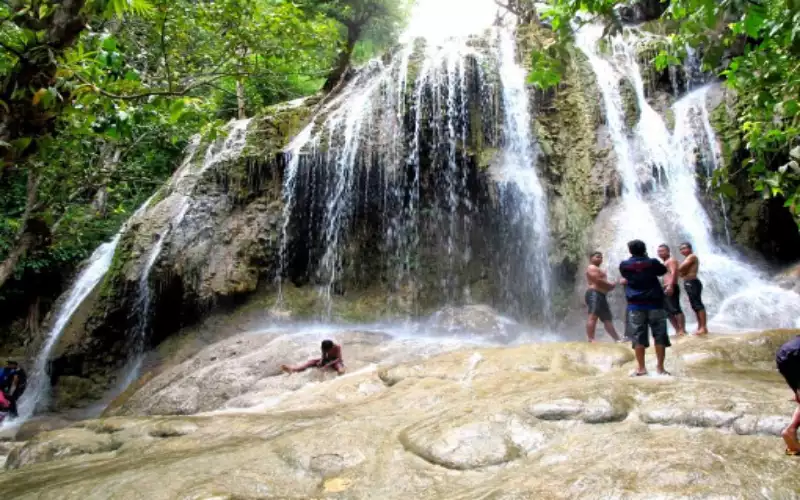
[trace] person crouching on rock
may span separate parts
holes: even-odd
[[[340,375],[345,374],[345,369],[342,357],[341,347],[330,340],[324,340],[321,344],[321,349],[322,357],[310,360],[302,365],[295,366],[281,365],[281,370],[288,373],[294,373],[301,372],[313,367],[324,369],[330,369],[334,370]]]
[[[798,336],[783,345],[778,351],[776,355],[776,359],[778,370],[783,376],[793,392],[794,400],[798,403],[798,407],[796,408],[791,422],[787,428],[783,430],[782,435],[787,447],[785,454],[795,456],[800,455],[800,442],[797,437],[798,428],[800,427],[800,336]]]

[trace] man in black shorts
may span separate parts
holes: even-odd
[[[596,326],[598,319],[602,322],[607,333],[616,341],[620,340],[613,324],[613,319],[607,299],[607,293],[615,288],[617,283],[608,282],[606,272],[599,268],[603,261],[603,256],[601,252],[595,251],[590,256],[590,264],[587,268],[586,275],[588,289],[585,294],[585,300],[588,310],[588,317],[586,325],[586,329],[587,337],[589,342],[594,342]]]
[[[702,293],[703,287],[702,282],[698,279],[699,265],[699,259],[693,252],[692,244],[685,242],[680,245],[679,251],[685,258],[678,268],[679,274],[684,281],[684,287],[690,302],[691,307],[696,314],[698,322],[698,329],[695,335],[705,335],[708,333],[707,326],[707,316],[705,307],[702,301]]]
[[[793,393],[794,399],[799,405],[795,410],[792,420],[788,427],[782,432],[782,436],[786,444],[786,454],[795,456],[800,454],[800,443],[797,437],[798,428],[800,427],[800,336],[798,336],[783,345],[778,351],[776,355],[776,361],[779,372],[782,374]]]
[[[632,257],[620,263],[619,269],[626,286],[626,297],[628,304],[628,323],[627,332],[632,338],[638,367],[634,375],[642,376],[647,374],[645,363],[645,350],[649,347],[648,326],[654,339],[657,359],[657,373],[664,375],[669,375],[664,366],[666,348],[671,345],[667,330],[666,314],[664,310],[664,291],[658,278],[668,273],[666,268],[660,261],[648,257],[645,244],[639,240],[633,240],[627,244]]]
[[[671,254],[670,248],[665,244],[658,246],[658,255],[667,269],[667,273],[663,278],[664,291],[665,295],[664,304],[664,308],[678,336],[685,336],[685,317],[682,311],[680,303],[680,288],[678,285],[678,262]]]

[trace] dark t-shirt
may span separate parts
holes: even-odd
[[[626,297],[628,304],[628,310],[653,310],[663,308],[664,292],[659,277],[667,273],[667,268],[658,260],[647,257],[631,257],[620,264],[619,269],[621,274],[628,282],[626,289]]]

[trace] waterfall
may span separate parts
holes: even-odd
[[[57,346],[65,329],[74,315],[89,295],[103,279],[110,269],[116,249],[131,220],[135,219],[143,213],[155,195],[143,203],[110,241],[99,246],[88,259],[72,285],[66,293],[55,314],[52,326],[45,337],[44,342],[35,359],[25,397],[21,398],[19,408],[19,419],[14,421],[14,425],[20,425],[31,417],[38,406],[46,404],[50,394],[50,379],[47,369],[53,349]]]
[[[631,28],[610,39],[611,54],[602,54],[598,45],[603,29],[599,24],[589,24],[579,28],[576,45],[587,55],[602,94],[605,116],[617,158],[616,166],[623,184],[621,205],[613,222],[614,234],[610,236],[605,249],[612,274],[618,262],[627,255],[626,242],[635,238],[644,240],[652,254],[660,243],[669,243],[675,255],[680,242],[690,241],[701,262],[699,278],[704,282],[704,298],[712,326],[725,329],[748,328],[792,327],[800,312],[800,296],[770,284],[765,274],[739,257],[728,245],[729,236],[724,242],[715,240],[711,219],[703,202],[704,193],[698,187],[698,174],[707,178],[719,165],[719,146],[710,123],[707,102],[709,86],[694,90],[676,102],[671,109],[676,119],[674,130],[670,131],[661,115],[655,111],[646,98],[641,71],[637,62],[637,47],[647,36]],[[623,84],[632,87],[639,113],[636,125],[631,130],[625,122],[625,101],[622,91]],[[688,320],[694,319],[690,309],[684,307]]]
[[[512,185],[520,195],[514,204],[518,216],[530,230],[524,232],[526,238],[522,243],[525,247],[525,261],[526,275],[531,278],[530,284],[535,290],[534,295],[541,298],[546,319],[550,317],[550,268],[548,260],[549,238],[547,199],[536,170],[537,153],[534,149],[530,125],[531,121],[528,93],[525,85],[526,71],[516,61],[516,51],[513,33],[508,30],[500,29],[499,55],[503,102],[505,109],[505,134],[503,162],[498,173],[502,180],[501,190],[508,197]]]
[[[200,136],[193,137],[183,161],[168,185],[169,195],[159,203],[165,203],[173,193],[180,197],[172,209],[172,214],[166,226],[156,235],[157,239],[147,254],[144,266],[139,278],[137,293],[137,304],[135,309],[137,320],[133,338],[133,349],[129,364],[127,379],[132,382],[138,375],[149,332],[152,303],[152,290],[150,284],[150,278],[153,268],[158,261],[165,243],[171,232],[181,224],[190,208],[194,189],[206,171],[213,166],[223,161],[229,161],[239,156],[246,145],[247,131],[251,118],[231,121],[226,127],[227,134],[224,140],[216,141],[208,146],[204,159],[199,168],[194,168],[194,158],[200,145]]]
[[[547,256],[549,239],[546,196],[536,170],[537,150],[531,136],[531,117],[525,71],[517,62],[513,26],[491,27],[492,15],[470,28],[455,26],[455,36],[419,27],[432,17],[413,18],[402,47],[389,57],[373,61],[360,70],[334,99],[324,105],[285,150],[286,165],[283,183],[283,213],[276,279],[279,291],[278,306],[284,307],[283,281],[295,278],[318,285],[323,317],[333,317],[335,297],[346,292],[351,283],[380,282],[390,291],[391,301],[417,311],[421,297],[436,297],[449,304],[470,303],[479,267],[508,266],[505,276],[511,283],[492,283],[494,299],[511,309],[520,304],[521,314],[545,319],[550,313],[550,268]],[[510,218],[494,229],[496,252],[487,249],[485,225],[489,212],[496,209],[481,188],[481,183],[496,185]],[[494,169],[478,170],[481,152],[499,151]],[[419,7],[436,8],[430,1]]]

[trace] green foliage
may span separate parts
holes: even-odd
[[[58,293],[59,285],[46,292],[36,289],[36,283],[64,283],[80,261],[113,235],[136,208],[155,191],[173,171],[190,136],[199,132],[212,137],[222,123],[237,115],[241,103],[249,116],[266,106],[319,91],[349,40],[347,28],[359,22],[357,58],[367,58],[393,44],[408,3],[385,0],[298,1],[280,0],[217,0],[208,3],[191,0],[76,0],[82,9],[67,11],[62,0],[17,0],[0,4],[0,252],[0,263],[17,247],[28,220],[35,220],[47,227],[47,234],[17,264],[11,282],[0,278],[0,302],[6,312],[0,320],[17,313],[11,305],[45,293]],[[238,102],[237,85],[241,86],[244,102]]]

